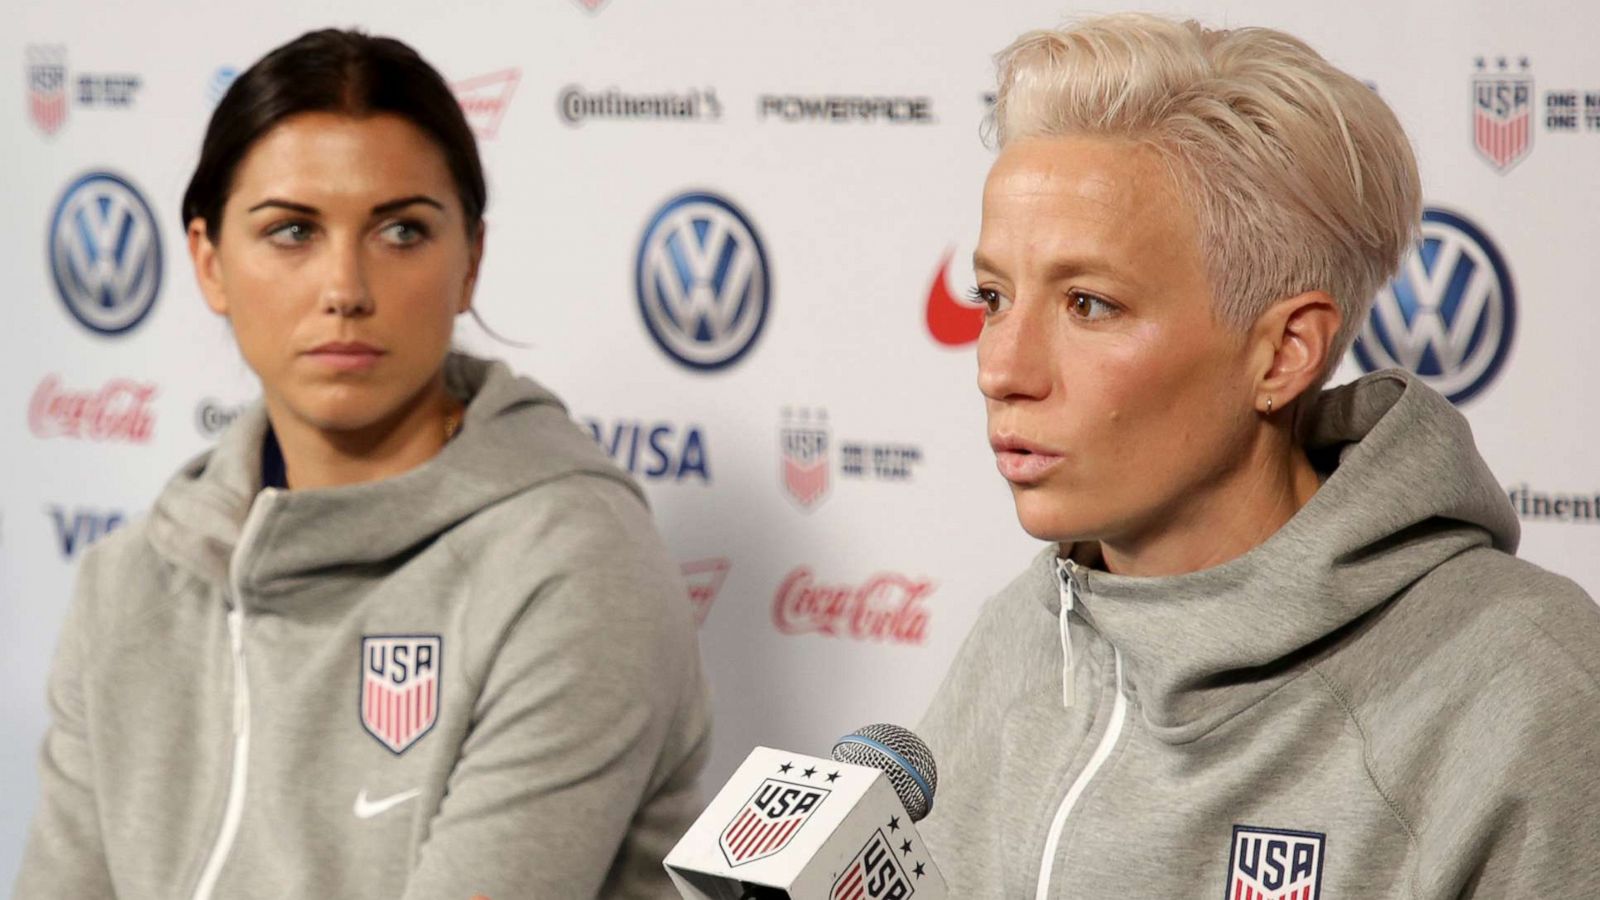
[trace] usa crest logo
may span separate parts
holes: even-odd
[[[1511,72],[1505,59],[1498,60],[1498,72],[1490,73],[1484,60],[1480,58],[1475,62],[1479,73],[1473,77],[1474,145],[1479,155],[1500,173],[1507,172],[1530,153],[1534,133],[1533,114],[1534,85],[1526,57],[1520,60],[1520,72]]]
[[[376,740],[396,755],[402,754],[428,732],[437,723],[440,701],[440,673],[443,639],[438,635],[379,635],[363,637],[361,651],[361,685],[360,710],[362,727]]]
[[[739,866],[775,855],[788,846],[794,836],[830,793],[828,789],[767,778],[719,835],[719,846],[730,866]]]
[[[895,847],[879,828],[845,868],[834,883],[829,900],[900,900],[911,897],[915,892],[915,888],[896,855]],[[906,839],[902,845],[905,853],[911,853],[910,840]],[[917,867],[919,876],[923,865],[919,862]]]
[[[1460,214],[1431,207],[1423,213],[1419,243],[1404,260],[1394,280],[1376,296],[1367,320],[1352,347],[1356,360],[1366,372],[1394,366],[1410,370],[1453,403],[1462,403],[1484,389],[1496,378],[1509,359],[1516,323],[1516,296],[1509,269],[1498,248],[1481,228]]]
[[[26,50],[26,80],[28,88],[29,110],[33,122],[46,136],[52,136],[64,125],[68,110],[66,53],[63,47],[29,46]]]
[[[780,434],[783,484],[789,497],[803,509],[809,510],[821,502],[827,495],[830,485],[829,433],[826,412],[821,410],[786,410]]]
[[[1224,900],[1319,900],[1324,863],[1326,836],[1321,833],[1235,825],[1233,831],[1229,867]]]

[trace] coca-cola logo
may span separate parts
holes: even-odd
[[[792,570],[779,587],[774,599],[773,618],[778,631],[787,634],[817,633],[835,637],[848,637],[859,640],[921,645],[926,642],[930,612],[924,602],[936,587],[930,579],[908,577],[894,573],[878,573],[861,584],[820,584],[809,567],[802,566]]]
[[[69,390],[63,387],[60,376],[51,374],[41,382],[34,393],[29,408],[29,424],[33,433],[40,438],[64,437],[84,440],[147,443],[153,435],[155,417],[152,402],[159,389],[154,384],[115,378],[97,390]]]

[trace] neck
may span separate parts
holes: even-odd
[[[440,451],[447,440],[446,429],[452,416],[458,415],[459,405],[445,388],[442,374],[392,415],[359,429],[331,430],[297,416],[269,397],[266,409],[285,461],[288,486],[294,490],[335,487],[375,481],[399,475],[428,461]]]
[[[1158,524],[1133,535],[1100,541],[1105,568],[1119,574],[1148,577],[1183,574],[1217,566],[1247,553],[1280,529],[1310,499],[1321,483],[1304,450],[1290,439],[1287,429],[1265,428],[1241,464],[1216,475],[1202,491],[1195,492],[1154,516]]]

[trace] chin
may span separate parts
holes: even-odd
[[[1074,505],[1069,499],[1053,496],[1034,490],[1021,490],[1013,488],[1013,493],[1018,520],[1024,531],[1036,539],[1047,542],[1068,543],[1098,539],[1097,528],[1082,516],[1082,508],[1071,511]]]

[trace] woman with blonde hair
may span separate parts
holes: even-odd
[[[1379,96],[1289,35],[1266,29],[1214,30],[1144,15],[1117,15],[1023,36],[1000,55],[995,134],[1000,151],[985,185],[974,297],[988,307],[977,355],[991,441],[1025,531],[1050,544],[1031,567],[987,604],[923,722],[940,767],[941,797],[923,832],[956,896],[1107,898],[1594,898],[1600,885],[1600,609],[1573,583],[1514,558],[1519,524],[1456,410],[1411,375],[1393,370],[1321,391],[1414,235],[1422,207],[1417,169],[1404,132]]]

